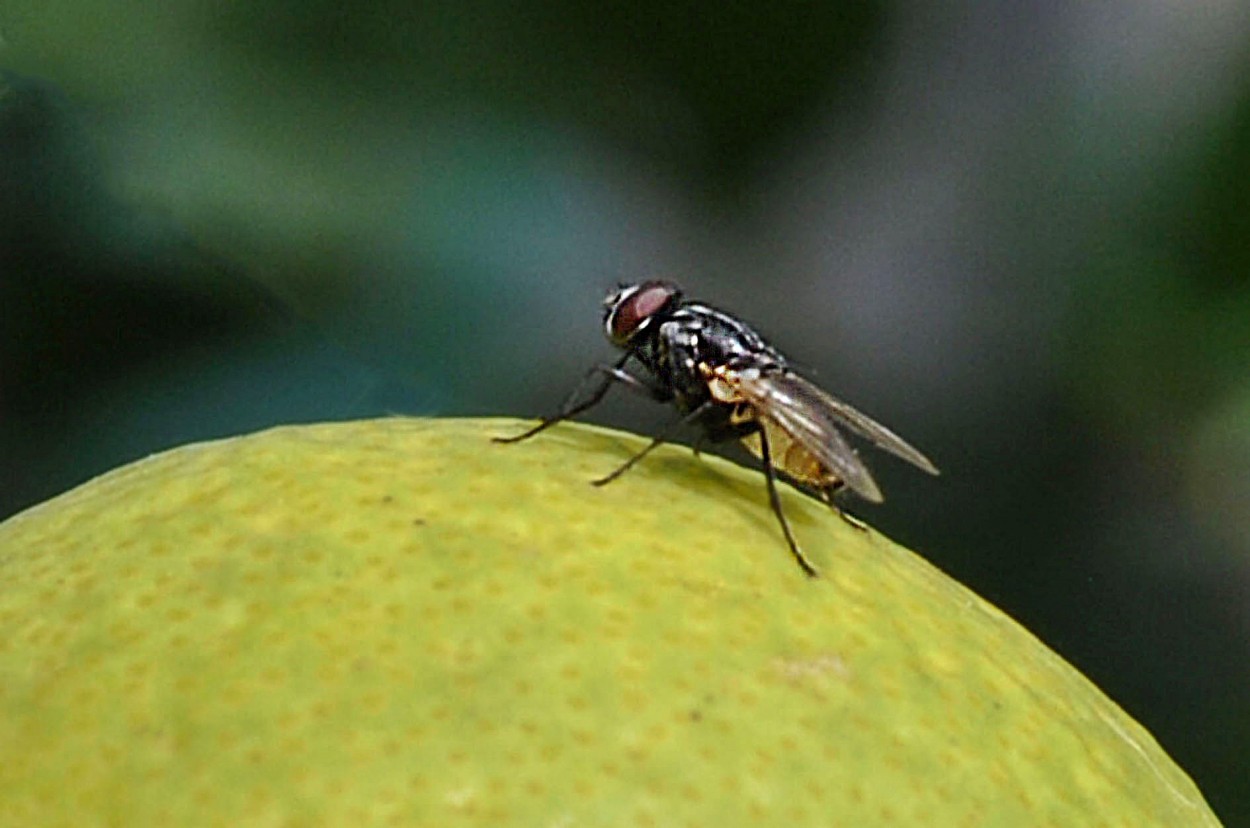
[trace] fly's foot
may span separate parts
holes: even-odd
[[[835,505],[831,504],[831,508],[848,524],[857,530],[865,532],[869,530],[868,524],[848,513]]]

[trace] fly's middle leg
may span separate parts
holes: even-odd
[[[640,460],[654,449],[666,442],[673,432],[678,428],[696,421],[705,415],[715,403],[709,399],[678,420],[671,422],[643,449],[631,457],[619,467],[607,475],[591,482],[596,486],[602,486],[614,480],[631,468]]]

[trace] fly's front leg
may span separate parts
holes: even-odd
[[[672,398],[662,390],[652,386],[625,371],[624,366],[631,355],[627,354],[612,365],[597,365],[590,369],[564,401],[556,414],[542,419],[537,425],[521,434],[511,437],[494,437],[493,442],[512,443],[527,439],[558,423],[571,418],[597,405],[611,388],[614,382],[622,384],[631,390],[657,401],[666,402]],[[598,381],[588,397],[581,402],[577,401],[592,380]]]
[[[819,577],[819,573],[803,554],[797,544],[782,510],[780,499],[777,489],[775,469],[772,463],[769,443],[766,429],[759,429],[762,464],[765,472],[768,495],[771,507],[781,526],[791,552],[801,569],[810,577]]]

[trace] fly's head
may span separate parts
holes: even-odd
[[[667,314],[677,307],[681,300],[681,292],[674,284],[661,281],[648,281],[637,284],[625,286],[607,296],[603,302],[605,336],[617,347],[626,350],[636,347],[649,331],[654,330]]]

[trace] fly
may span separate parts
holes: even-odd
[[[928,458],[890,430],[793,372],[784,357],[745,322],[730,314],[704,304],[685,300],[678,286],[662,281],[648,281],[618,289],[603,301],[605,336],[624,353],[614,363],[593,366],[555,414],[518,436],[494,439],[504,443],[519,442],[597,405],[615,383],[656,401],[673,404],[682,415],[654,437],[651,443],[605,477],[592,481],[597,487],[613,481],[668,438],[679,426],[694,425],[702,430],[694,446],[696,453],[702,444],[738,440],[762,462],[770,505],[796,562],[809,577],[819,574],[801,551],[783,513],[776,483],[777,472],[816,492],[824,502],[860,529],[863,525],[839,510],[833,496],[845,488],[873,503],[884,499],[873,477],[841,432],[846,430],[935,476],[939,471]],[[625,370],[631,360],[643,369],[640,376]]]

